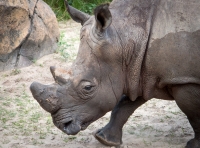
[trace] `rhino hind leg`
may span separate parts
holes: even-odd
[[[174,97],[177,104],[180,108],[186,115],[195,133],[194,138],[187,142],[187,144],[185,148],[200,148],[200,85],[192,84],[188,84],[186,85],[178,85],[173,87],[172,90],[172,94]]]
[[[144,99],[139,97],[135,101],[131,101],[128,97],[124,95],[119,102],[112,111],[110,120],[108,124],[104,127],[96,132],[95,135],[94,135],[97,140],[103,144],[109,146],[117,146],[121,144],[122,144],[122,130],[123,126],[127,121],[128,119],[136,109],[140,106],[145,103],[145,101]]]

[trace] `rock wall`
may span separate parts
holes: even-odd
[[[59,36],[59,32],[58,23],[56,19],[55,15],[51,9],[46,3],[41,0],[1,0],[0,3],[0,71],[3,71],[15,68],[19,68],[27,66],[31,64],[33,60],[37,60],[39,58],[45,55],[52,53],[56,50]]]

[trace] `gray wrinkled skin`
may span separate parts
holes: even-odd
[[[66,3],[67,10],[73,19],[82,25],[80,36],[81,40],[78,54],[76,59],[70,69],[59,69],[52,66],[50,69],[56,83],[52,85],[43,85],[34,81],[30,88],[34,97],[38,102],[42,108],[51,113],[55,126],[67,134],[73,135],[86,128],[92,122],[103,116],[108,111],[112,110],[110,121],[106,126],[95,133],[95,138],[105,145],[116,146],[122,144],[122,128],[132,113],[140,106],[153,97],[168,100],[175,100],[180,109],[186,114],[195,134],[194,138],[187,143],[186,148],[200,148],[200,72],[199,68],[200,42],[200,1],[196,0],[186,1],[188,0],[139,0],[114,0],[110,5],[106,4],[100,6],[95,9],[94,16],[90,16],[70,6]]]

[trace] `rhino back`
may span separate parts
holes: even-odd
[[[176,33],[182,31],[190,32],[194,32],[200,29],[200,2],[199,0],[189,0],[191,1],[185,0],[160,0],[159,4],[158,4],[156,12],[154,17],[152,31],[150,43],[152,43],[154,40],[163,38],[165,36],[170,33]]]
[[[167,86],[177,84],[184,84],[191,83],[200,84],[200,71],[199,67],[200,55],[200,9],[200,0],[193,0],[189,1],[185,0],[179,0],[175,1],[169,0],[161,0],[156,13],[153,24],[152,31],[150,39],[148,48],[146,54],[144,68],[144,85],[145,94],[146,98],[153,97],[165,97],[170,100],[170,96],[167,90]],[[151,91],[152,93],[147,93]]]

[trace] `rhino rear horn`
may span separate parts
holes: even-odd
[[[71,73],[72,72],[68,70],[68,71],[64,69],[60,68],[57,68],[53,66],[52,67],[51,65],[50,70],[56,83],[60,84],[58,85],[63,85],[67,83],[69,78],[70,78]]]
[[[81,23],[82,26],[90,17],[91,16],[74,8],[68,4],[67,0],[65,0],[65,5],[67,10],[69,14],[73,20],[79,23]]]

